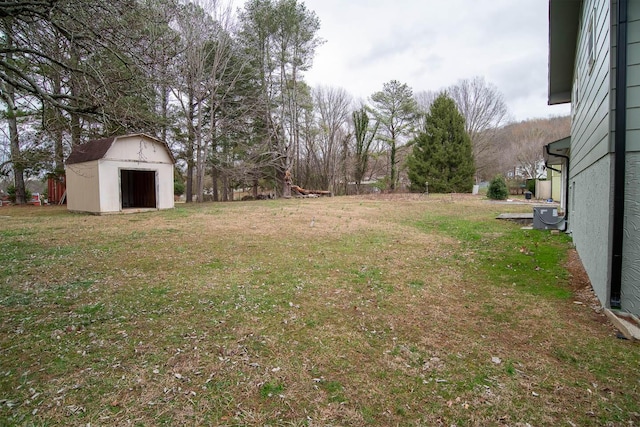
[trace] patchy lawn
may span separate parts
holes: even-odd
[[[349,425],[442,425],[449,426],[504,425],[627,426],[640,424],[640,345],[619,339],[591,299],[568,238],[493,219],[500,212],[530,211],[530,206],[494,204],[471,196],[346,197],[189,205],[166,211],[131,215],[95,216],[72,214],[60,207],[0,208],[0,425]]]

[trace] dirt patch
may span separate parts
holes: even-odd
[[[575,304],[588,306],[594,311],[595,317],[600,323],[608,323],[602,305],[594,292],[589,278],[585,270],[579,255],[575,249],[569,249],[567,256],[566,267],[569,273],[569,285],[574,295],[573,300]]]
[[[593,293],[590,280],[584,268],[580,258],[576,250],[574,249],[570,249],[567,258],[566,267],[570,274],[569,281],[571,289],[577,293],[590,293],[589,297],[597,299]],[[582,292],[586,290],[587,292]]]

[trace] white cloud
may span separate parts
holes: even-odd
[[[411,86],[415,92],[426,90],[437,91],[462,79],[483,76],[503,93],[513,117],[518,120],[569,113],[568,106],[550,107],[546,103],[547,81],[548,3],[538,0],[395,0],[342,1],[338,0],[305,0],[306,7],[317,14],[321,21],[320,37],[327,41],[317,49],[313,67],[306,74],[306,79],[312,86],[319,85],[343,87],[357,98],[366,98],[382,88],[383,83],[395,79]]]

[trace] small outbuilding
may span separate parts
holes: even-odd
[[[174,207],[174,170],[175,160],[166,143],[146,134],[132,134],[90,141],[74,148],[65,163],[66,177],[66,197],[68,210],[98,214],[116,213],[134,210],[157,209],[169,209]]]

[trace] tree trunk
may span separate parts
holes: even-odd
[[[229,197],[228,178],[225,172],[222,175],[222,200],[225,202],[229,201]]]
[[[252,184],[252,194],[255,200],[258,196],[258,179],[254,178]]]
[[[25,167],[20,150],[18,132],[17,121],[15,111],[15,102],[14,104],[15,94],[13,88],[7,85],[5,100],[7,103],[7,118],[9,130],[10,146],[11,159],[13,166],[16,204],[26,204],[26,191],[24,177],[24,167]]]
[[[64,136],[63,125],[65,120],[60,109],[53,106],[51,106],[53,126],[54,154],[54,162],[55,172],[57,176],[61,176],[64,172],[64,155],[63,140]],[[58,95],[62,95],[62,87],[60,73],[55,72],[50,76],[52,77],[53,89],[54,93]],[[47,124],[48,127],[51,124]]]
[[[289,170],[286,170],[284,174],[283,181],[283,197],[286,198],[290,198],[291,194],[292,178]]]
[[[71,141],[72,147],[74,147],[81,144],[82,136],[82,129],[79,113],[70,113]],[[76,73],[71,73],[70,78],[70,88],[72,96],[71,106],[78,107],[78,102],[77,100],[80,96],[80,89]],[[78,67],[80,60],[73,43],[70,48],[71,63],[74,67]]]
[[[186,189],[186,203],[193,203],[193,189],[194,155],[195,133],[193,124],[194,116],[194,95],[192,90],[190,88],[188,95],[187,128],[188,126],[187,145],[185,152],[187,164]]]
[[[197,202],[203,202],[204,190],[204,176],[205,170],[204,166],[205,160],[204,158],[205,154],[205,148],[202,135],[202,105],[198,104],[196,134],[196,186]]]
[[[343,137],[342,158],[341,157],[343,171],[344,195],[348,195],[348,184],[349,180],[348,171],[349,141],[349,135]]]
[[[218,184],[219,176],[219,172],[218,168],[214,165],[212,165],[212,191],[213,201],[217,203],[220,199],[219,198],[219,188]]]
[[[162,92],[161,97],[161,115],[162,119],[161,134],[161,140],[166,143],[167,141],[168,114],[168,102],[169,90],[166,84],[162,82],[161,89]]]
[[[7,108],[6,113],[6,117],[9,129],[10,151],[11,161],[13,167],[16,204],[26,204],[26,191],[24,179],[24,169],[25,167],[20,148],[16,113],[17,109],[15,102],[15,88],[5,82],[4,87],[0,87],[0,96],[6,104]],[[10,52],[13,45],[13,31],[11,18],[6,18],[2,21],[4,29],[6,48]],[[13,63],[12,53],[8,53],[6,53],[6,62]]]
[[[13,167],[16,204],[24,204],[27,202],[26,197],[26,191],[24,179],[24,169],[25,167],[20,148],[17,122],[15,100],[15,89],[9,85],[8,84],[0,94],[7,106],[6,115],[9,130],[10,150],[11,162]]]
[[[397,173],[396,168],[396,144],[394,139],[391,143],[390,156],[390,179],[389,186],[392,193],[395,189],[396,185],[396,177]]]

